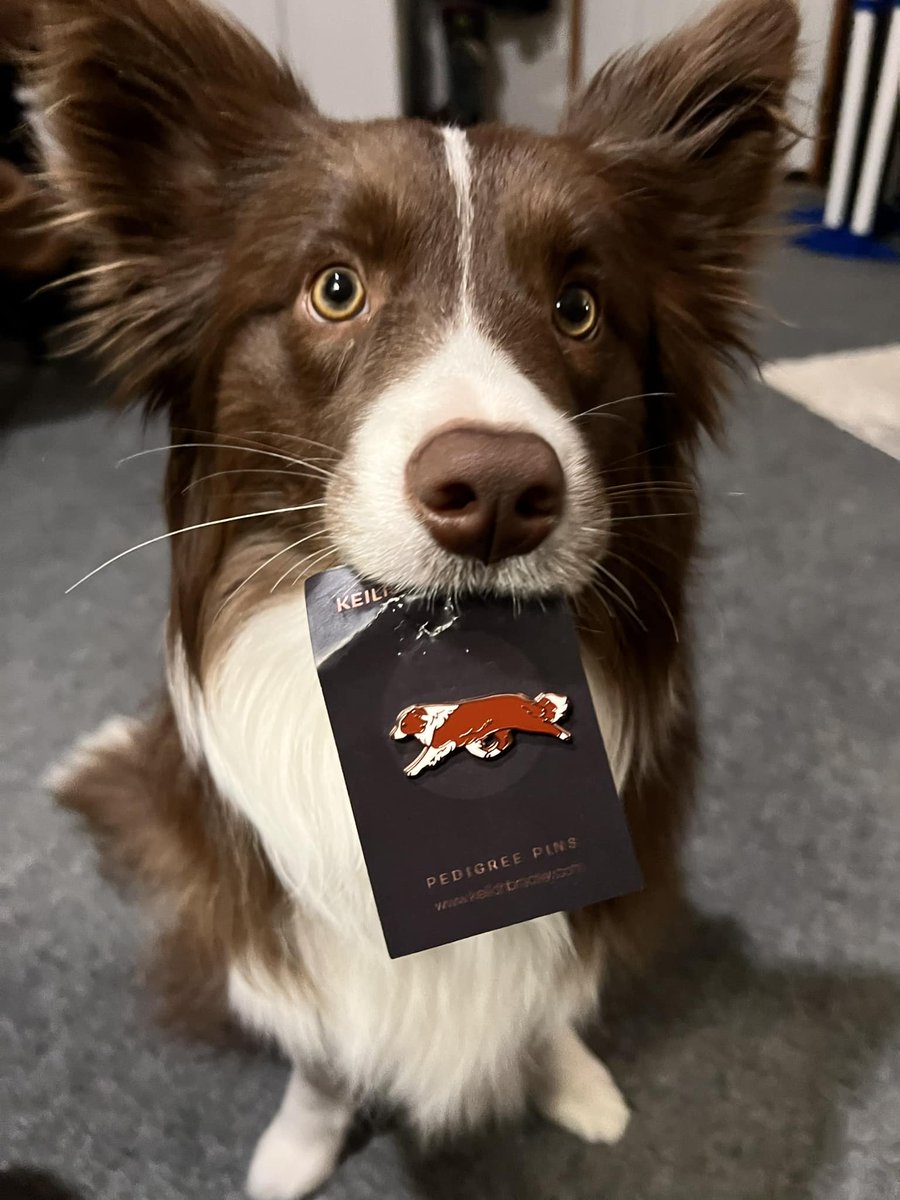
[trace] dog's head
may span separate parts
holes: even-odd
[[[428,723],[428,715],[425,706],[418,705],[409,707],[400,713],[394,726],[391,731],[391,736],[396,740],[401,740],[419,735],[426,730]]]
[[[604,67],[572,105],[557,138],[490,126],[465,131],[406,121],[340,124],[318,114],[303,89],[246,34],[192,0],[47,0],[38,84],[48,165],[72,220],[90,246],[88,338],[98,341],[129,392],[170,411],[174,445],[166,489],[171,528],[206,526],[173,538],[175,612],[192,655],[214,615],[231,594],[261,597],[337,560],[391,586],[528,595],[563,590],[580,599],[590,593],[636,628],[678,608],[681,566],[692,546],[695,512],[690,459],[699,431],[716,429],[721,366],[741,348],[751,226],[765,202],[782,143],[782,108],[792,68],[798,20],[791,0],[734,0],[643,54],[627,55]]]

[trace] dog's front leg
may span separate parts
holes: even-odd
[[[344,1101],[315,1087],[295,1068],[292,1073],[280,1108],[257,1144],[247,1177],[247,1191],[252,1200],[298,1200],[320,1187],[334,1172],[352,1114],[352,1107]]]
[[[415,759],[406,767],[404,773],[409,777],[414,778],[430,767],[438,760],[433,749],[429,746],[425,746]]]
[[[566,1029],[547,1046],[534,1099],[540,1112],[549,1120],[588,1142],[614,1144],[624,1135],[631,1114],[625,1100],[604,1064],[594,1056],[572,1029]]]
[[[455,743],[448,743],[438,748],[426,746],[412,763],[405,768],[405,774],[413,778],[425,771],[437,765],[457,748]]]

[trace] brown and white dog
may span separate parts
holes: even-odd
[[[692,788],[696,743],[684,596],[699,527],[693,461],[701,433],[717,431],[726,366],[744,347],[745,273],[781,150],[798,23],[791,0],[731,0],[698,25],[604,67],[572,105],[557,138],[487,125],[467,132],[407,120],[341,124],[319,115],[301,86],[241,30],[191,0],[46,0],[38,78],[48,170],[93,262],[85,284],[86,332],[121,379],[124,393],[168,414],[173,438],[165,490],[172,563],[166,694],[150,720],[114,720],[83,743],[54,779],[61,802],[86,816],[111,863],[143,889],[159,920],[158,957],[173,1006],[210,1018],[217,1005],[280,1046],[295,1066],[283,1105],[257,1147],[247,1186],[256,1198],[302,1196],[331,1173],[355,1105],[375,1094],[400,1107],[426,1136],[517,1110],[529,1096],[548,1117],[588,1140],[615,1142],[629,1119],[624,1099],[575,1031],[592,1013],[605,964],[648,948],[678,904],[677,846]],[[314,666],[299,579],[340,561],[398,590],[570,596],[582,626],[584,662],[647,884],[644,893],[573,914],[551,916],[399,960],[388,960]]]

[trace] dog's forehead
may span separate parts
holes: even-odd
[[[469,148],[470,174],[469,182],[477,221],[487,229],[502,227],[506,234],[524,224],[532,235],[556,236],[569,225],[575,236],[587,236],[608,205],[611,195],[603,181],[599,158],[593,159],[563,139],[500,126],[486,125],[466,132],[465,139]]]
[[[483,353],[465,360],[482,374],[497,360],[483,349],[488,345],[504,352],[512,363],[547,394],[569,404],[567,375],[550,312],[566,272],[591,248],[603,250],[597,235],[604,225],[604,191],[601,174],[565,140],[494,126],[466,130],[414,121],[379,121],[346,126],[331,125],[303,166],[308,180],[314,158],[313,187],[301,221],[293,204],[304,177],[297,173],[297,192],[280,192],[284,216],[281,227],[290,238],[300,231],[298,252],[306,272],[343,260],[359,267],[381,305],[377,321],[355,357],[346,361],[343,387],[355,410],[386,383],[420,366],[456,333],[478,332]]]
[[[372,122],[338,123],[329,126],[329,135],[321,150],[320,164],[324,167],[326,187],[340,196],[345,189],[351,194],[355,191],[370,198],[400,204],[417,196],[421,201],[438,202],[448,185],[442,140],[436,127],[417,120],[381,120]]]
[[[382,121],[344,127],[323,157],[324,210],[346,229],[367,240],[388,259],[414,256],[444,281],[464,267],[465,256],[489,263],[494,271],[515,263],[518,248],[524,244],[533,261],[540,261],[548,249],[569,252],[575,244],[589,241],[602,214],[603,190],[596,173],[587,170],[584,158],[559,139],[493,126],[469,130],[431,125],[418,121]]]

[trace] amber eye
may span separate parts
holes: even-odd
[[[588,289],[580,285],[568,284],[561,291],[554,305],[554,318],[557,326],[566,336],[579,339],[586,338],[597,326],[600,314],[599,306],[595,298]]]
[[[324,320],[332,322],[339,322],[351,319],[361,313],[366,301],[366,291],[360,278],[354,270],[345,266],[332,266],[323,271],[315,278],[310,293],[310,302],[315,313]]]

